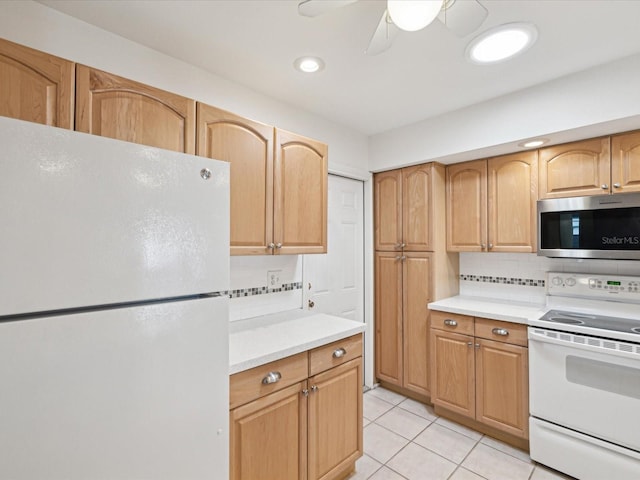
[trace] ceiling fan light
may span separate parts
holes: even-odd
[[[442,8],[443,0],[388,0],[387,5],[387,9],[393,23],[399,28],[406,31],[417,31],[429,25],[437,16]]]

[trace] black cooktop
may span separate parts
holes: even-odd
[[[613,317],[555,310],[549,310],[540,320],[561,324],[581,326],[606,330],[612,331],[616,331],[640,335],[640,319],[629,319],[617,317]]]

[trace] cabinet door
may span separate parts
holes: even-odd
[[[607,194],[610,190],[610,160],[609,137],[588,140],[539,149],[539,198],[552,198]]]
[[[475,339],[480,346],[477,350],[476,363],[476,404],[477,410],[476,419],[485,424],[522,438],[528,438],[528,348],[484,339]]]
[[[468,417],[475,418],[475,383],[474,360],[474,337],[434,329],[431,329],[431,399],[434,404]]]
[[[195,154],[195,101],[108,73],[77,64],[76,73],[76,130],[83,132],[190,154]]]
[[[360,357],[309,379],[310,390],[308,403],[308,456],[309,480],[326,480],[340,478],[353,467],[354,463],[363,454],[362,427],[362,361]]]
[[[73,128],[74,80],[74,64],[66,60],[1,39],[0,41],[0,115],[32,122],[69,129]]]
[[[273,237],[273,144],[274,128],[269,126],[243,118],[233,114],[198,102],[197,107],[197,155],[230,162],[230,239],[232,255],[271,254],[273,249],[269,247]]]
[[[294,254],[327,253],[327,206],[328,170],[327,145],[283,130],[276,129],[276,147],[274,173],[274,241],[276,245],[275,254]]]
[[[612,193],[618,193],[635,192],[640,191],[640,132],[630,132],[632,133],[623,134],[612,137],[611,142],[611,173]]]
[[[428,397],[429,393],[429,313],[427,305],[431,298],[431,274],[432,254],[417,252],[405,253],[406,258],[403,263],[403,387]]]
[[[402,239],[405,251],[433,251],[432,236],[432,164],[427,164],[402,169]]]
[[[402,182],[402,170],[394,170],[385,172],[374,174],[374,217],[375,239],[375,250],[382,251],[397,251],[402,250],[402,203],[403,199]]]
[[[387,252],[376,252],[375,258],[375,372],[378,379],[400,386],[402,385],[402,341],[403,337],[402,312],[403,295],[402,290],[402,268],[401,253]]]
[[[307,476],[307,401],[301,392],[306,386],[306,381],[268,395],[236,409],[230,411],[230,480],[305,480]]]
[[[447,251],[482,251],[486,248],[487,230],[487,162],[482,160],[449,165],[446,172],[447,222]]]
[[[487,247],[488,251],[503,252],[521,252],[530,253],[536,251],[536,239],[537,235],[536,222],[536,208],[538,181],[537,176],[538,172],[537,151],[530,151],[488,159],[488,239]]]

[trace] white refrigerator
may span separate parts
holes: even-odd
[[[229,165],[223,162],[0,117],[0,479],[23,480],[144,480],[228,479],[228,307],[229,261]]]

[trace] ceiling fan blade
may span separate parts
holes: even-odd
[[[388,17],[387,9],[385,10],[381,18],[366,50],[364,54],[371,56],[377,55],[387,50],[392,44],[399,31],[398,27],[395,26]]]
[[[443,9],[437,17],[444,25],[455,33],[458,37],[463,37],[473,32],[480,27],[488,15],[488,11],[478,0],[445,0]]]
[[[303,0],[298,5],[298,13],[303,16],[310,17],[315,17],[323,14],[329,11],[349,4],[354,3],[359,0]]]

